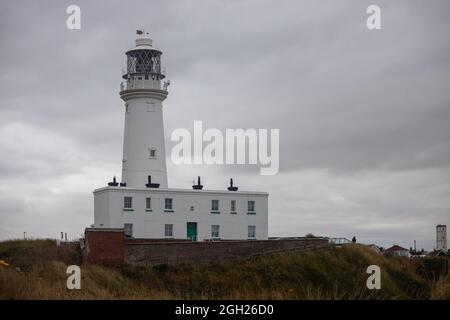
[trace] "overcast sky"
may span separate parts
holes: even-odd
[[[0,6],[0,239],[19,238],[26,232],[29,237],[59,237],[59,231],[66,231],[71,239],[77,237],[93,222],[93,191],[121,173],[124,106],[118,94],[126,52],[133,44],[136,29],[143,28],[151,34],[155,45],[163,51],[163,62],[171,83],[164,111],[169,187],[190,188],[193,179],[200,174],[207,189],[224,189],[232,176],[239,189],[269,192],[269,235],[274,236],[302,236],[309,232],[318,235],[350,238],[354,235],[362,242],[389,246],[395,243],[409,248],[415,239],[419,248],[432,249],[435,243],[435,224],[450,224],[450,1],[315,0],[307,1],[211,1],[11,1],[1,0]],[[170,162],[171,132],[177,128],[193,129],[193,120],[202,120],[205,128],[280,128],[280,172],[273,176],[261,176],[255,166],[176,166]],[[377,3],[381,8],[382,30],[370,31],[366,28],[366,7]],[[71,3],[81,6],[81,30],[70,31],[66,27],[66,9]]]

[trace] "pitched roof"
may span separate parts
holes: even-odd
[[[432,256],[445,256],[448,254],[443,250],[435,250],[431,252],[427,255]]]
[[[386,250],[384,251],[390,253],[388,252],[404,251],[409,251],[409,250],[397,245],[393,245],[392,247],[386,249]]]

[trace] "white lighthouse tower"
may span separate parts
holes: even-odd
[[[161,58],[162,52],[154,48],[148,34],[142,31],[138,31],[138,36],[135,42],[135,47],[126,52],[127,60],[126,70],[122,71],[125,82],[121,84],[120,96],[125,101],[125,118],[121,185],[126,187],[145,188],[149,183],[153,187],[168,188],[167,178],[165,152],[162,102],[168,96],[167,87],[169,82],[160,83],[165,77],[161,64]]]

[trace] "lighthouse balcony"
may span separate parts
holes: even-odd
[[[138,69],[134,68],[133,70],[127,70],[127,68],[122,68],[122,78],[125,79],[125,80],[137,75],[146,75],[150,76],[157,77],[160,79],[164,79],[166,76],[166,72],[165,68],[161,68],[157,70],[155,70],[150,67],[143,67]]]
[[[162,83],[158,80],[154,80],[150,78],[146,79],[145,77],[138,77],[135,79],[121,82],[120,87],[120,92],[128,90],[144,89],[157,90],[167,91],[167,88],[170,83],[169,81],[165,81]]]

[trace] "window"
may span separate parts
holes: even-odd
[[[231,200],[231,213],[236,213],[236,200]]]
[[[149,78],[149,76],[147,75],[145,75],[145,80],[148,80]]]
[[[218,225],[212,225],[211,228],[211,238],[215,239],[219,239],[220,237],[220,226]]]
[[[124,210],[129,211],[133,211],[132,206],[132,197],[126,196],[128,197],[124,197]]]
[[[171,198],[165,198],[165,211],[172,212],[173,210],[173,199]]]
[[[211,203],[211,211],[215,213],[219,213],[219,200],[212,200]]]
[[[152,158],[156,158],[156,150],[155,148],[151,148],[150,150],[149,148],[149,157]]]
[[[124,225],[124,229],[125,237],[132,237],[133,235],[133,224],[129,223],[125,223]]]
[[[255,201],[248,201],[248,213],[255,213]]]
[[[256,235],[256,226],[250,226],[252,225],[248,226],[248,239],[255,239]]]
[[[152,211],[151,208],[151,199],[152,198],[148,197],[146,199],[146,211]]]
[[[173,237],[173,224],[165,224],[165,237]]]

